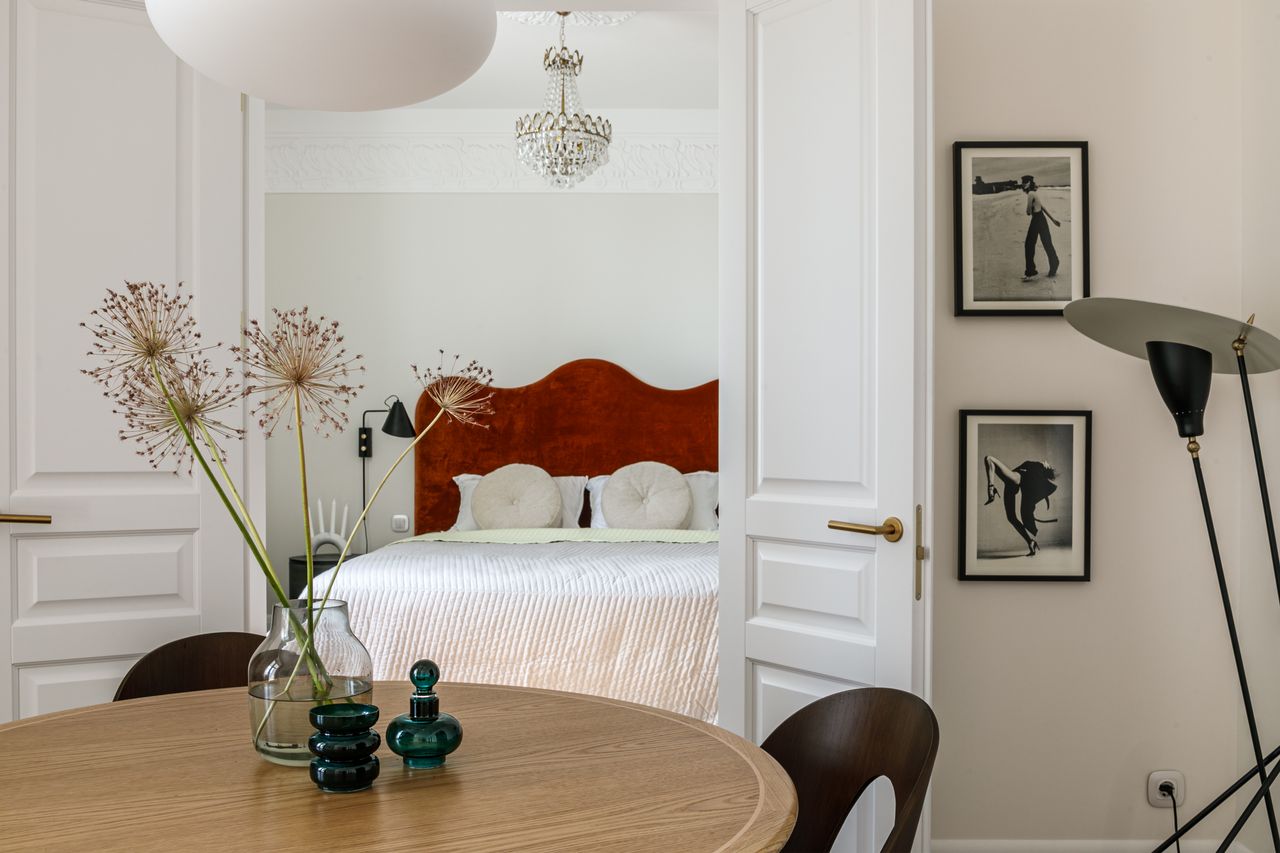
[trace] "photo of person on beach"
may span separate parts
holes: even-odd
[[[973,147],[957,150],[957,313],[1059,313],[1068,302],[1088,295],[1086,198],[1080,184],[1084,174],[1083,150],[1030,149],[1023,154],[1018,147],[996,148],[994,143],[956,143]]]

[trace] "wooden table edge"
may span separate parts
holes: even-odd
[[[450,686],[457,686],[559,696],[632,710],[667,719],[712,737],[731,749],[754,773],[759,793],[756,809],[748,823],[715,852],[727,851],[744,844],[751,844],[753,849],[772,852],[781,849],[790,836],[798,813],[798,801],[793,782],[783,768],[770,755],[742,737],[721,727],[674,712],[608,697],[539,688],[466,682],[450,682],[439,685],[447,695]],[[0,724],[0,734],[37,724],[98,712],[105,708],[164,704],[184,697],[244,693],[246,688],[233,688],[216,690],[169,694],[99,704],[38,715]],[[768,805],[780,810],[784,801],[787,815],[783,823],[771,832],[759,823]],[[374,681],[374,690],[403,687],[406,699],[413,692],[410,684],[398,681]]]

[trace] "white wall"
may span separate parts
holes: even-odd
[[[1077,334],[1060,318],[958,318],[952,317],[950,145],[956,139],[1085,139],[1090,143],[1090,217],[1093,294],[1157,300],[1233,315],[1241,314],[1241,20],[1238,0],[934,0],[938,303],[936,319],[936,485],[934,698],[942,732],[932,801],[935,839],[1157,839],[1171,832],[1171,813],[1145,804],[1145,776],[1155,768],[1184,770],[1191,803],[1204,802],[1236,776],[1238,694],[1189,460],[1143,362],[1109,351]],[[1087,584],[961,583],[954,578],[958,408],[1085,408],[1094,410],[1093,581]],[[1239,391],[1229,377],[1219,377],[1212,395],[1202,455],[1231,573],[1238,564],[1241,446]],[[1226,808],[1199,835],[1220,838],[1232,816]]]
[[[267,304],[281,308],[306,305],[341,321],[351,349],[366,356],[365,393],[349,408],[354,423],[349,431],[327,441],[307,432],[311,494],[350,503],[353,520],[359,506],[360,470],[354,429],[363,408],[379,408],[386,395],[398,394],[412,410],[420,390],[410,374],[409,363],[435,364],[439,349],[477,359],[495,371],[495,385],[516,386],[537,380],[565,361],[594,356],[615,361],[651,384],[684,388],[714,379],[717,365],[716,300],[716,196],[712,194],[578,194],[570,193],[269,195],[266,208]],[[277,565],[303,551],[294,435],[282,430],[268,442],[268,544]],[[369,537],[374,547],[402,537],[388,528],[391,513],[412,514],[412,469],[407,463],[395,476],[373,511]],[[376,452],[369,465],[371,488],[404,445],[379,431],[383,415],[372,415]],[[430,437],[419,448],[430,451]]]

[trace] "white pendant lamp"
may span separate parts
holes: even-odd
[[[494,0],[146,0],[146,9],[159,36],[182,60],[217,82],[277,104],[306,109],[358,111],[390,108],[420,102],[448,91],[468,79],[487,60],[497,32]]]

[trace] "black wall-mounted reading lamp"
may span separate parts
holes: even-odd
[[[416,438],[416,431],[404,405],[395,394],[384,399],[384,404],[388,408],[365,410],[362,414],[362,422],[358,432],[358,455],[362,458],[372,457],[372,432],[367,423],[367,415],[374,413],[388,413],[380,431],[389,435],[402,438]]]
[[[384,400],[384,404],[388,408],[365,410],[362,414],[361,425],[358,431],[358,455],[361,459],[362,473],[362,485],[361,508],[367,503],[367,460],[373,455],[372,431],[367,424],[367,415],[375,413],[388,413],[380,431],[395,437],[410,439],[415,438],[417,434],[406,408],[396,395],[391,395]],[[368,553],[368,519],[366,518],[363,529],[364,551]]]

